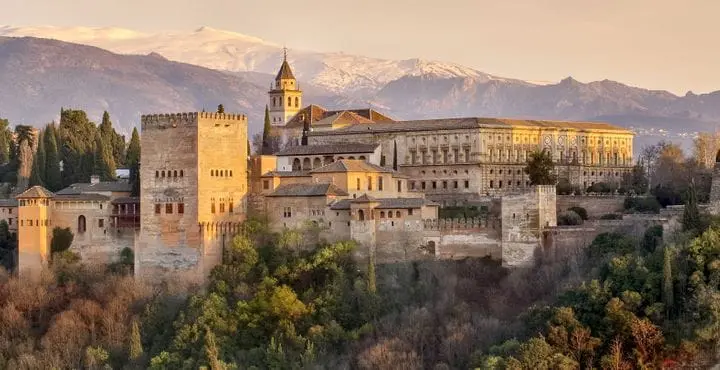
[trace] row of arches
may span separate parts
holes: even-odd
[[[281,97],[273,97],[272,100],[272,106],[275,107],[282,107],[283,105],[283,98]],[[295,108],[299,108],[300,104],[300,98],[295,96],[294,101],[294,106]],[[291,97],[287,97],[287,107],[293,107],[293,98]]]
[[[158,178],[171,178],[184,177],[184,171],[182,170],[156,170],[155,177]]]
[[[361,160],[367,160],[367,158],[364,154],[357,157],[353,156],[349,156],[346,158],[342,156],[335,157],[331,156],[308,158],[310,157],[300,158],[294,158],[292,164],[292,171],[306,171],[315,169],[332,163],[337,160],[341,160],[345,159],[354,160],[356,159]]]

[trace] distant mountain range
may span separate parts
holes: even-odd
[[[25,28],[0,27],[0,37],[34,36],[96,46],[122,55],[63,42],[28,38],[0,39],[0,116],[8,116],[14,122],[42,123],[55,116],[60,106],[84,107],[92,113],[107,109],[119,118],[125,127],[136,124],[141,113],[198,109],[213,109],[220,101],[230,110],[245,110],[253,121],[252,131],[259,131],[261,115],[266,101],[265,92],[282,59],[282,48],[278,45],[245,35],[204,27],[193,32],[148,34],[117,28],[63,28],[47,27]],[[698,131],[714,131],[720,124],[720,91],[707,94],[678,96],[669,92],[643,89],[608,80],[584,83],[568,78],[557,83],[537,83],[495,76],[456,64],[415,59],[397,61],[345,54],[290,50],[288,57],[306,95],[304,101],[334,108],[345,106],[372,106],[398,118],[481,116],[606,121],[632,128],[645,138],[656,141],[660,135],[672,139],[686,139]]]

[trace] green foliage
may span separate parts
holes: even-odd
[[[446,207],[439,208],[439,219],[451,219],[472,218],[481,217],[487,215],[487,209],[481,209],[476,206],[450,206]]]
[[[623,187],[627,189],[634,194],[643,194],[647,193],[649,181],[646,174],[645,170],[641,164],[636,164],[633,168],[632,172],[625,175],[623,179]]]
[[[139,196],[140,192],[140,157],[141,153],[140,140],[137,128],[133,128],[131,137],[126,154],[126,163],[130,170],[130,176],[129,180],[132,185],[132,196]]]
[[[564,212],[560,213],[557,217],[557,223],[559,226],[580,225],[584,222],[581,216],[575,212],[571,210]]]
[[[0,220],[0,266],[5,267],[9,272],[15,268],[14,263],[15,263],[14,258],[15,251],[17,247],[17,241],[11,235],[7,221],[3,219],[4,220]]]
[[[610,214],[605,214],[601,216],[600,217],[601,220],[621,220],[622,218],[622,214],[614,213],[608,213]]]
[[[217,113],[224,114],[225,112],[225,110],[223,104],[219,104],[217,108]]]
[[[614,183],[598,182],[593,184],[585,190],[589,193],[611,194],[619,190],[618,185]]]
[[[662,244],[663,236],[663,226],[659,225],[648,227],[644,234],[641,243],[641,248],[645,251],[649,253],[653,252]]]
[[[567,210],[574,212],[580,216],[582,220],[588,220],[588,214],[586,209],[582,207],[578,206],[574,206],[572,207],[571,207]]]
[[[63,228],[55,227],[52,232],[51,246],[51,254],[60,253],[67,251],[70,247],[74,238],[74,236],[70,228]]]
[[[45,151],[45,168],[43,181],[48,190],[53,191],[59,191],[62,187],[62,179],[60,169],[60,154],[58,150],[58,145],[56,141],[57,131],[54,124],[49,124],[44,131],[43,139]]]
[[[97,131],[95,135],[95,142],[93,148],[94,152],[93,159],[94,168],[92,174],[99,175],[102,181],[110,181],[115,179],[116,167],[112,152],[112,145],[102,139],[100,131]]]
[[[682,223],[684,231],[697,231],[702,229],[702,224],[699,209],[698,210],[697,194],[694,185],[690,184],[692,185],[688,188],[687,194],[686,201],[683,214]]]
[[[88,182],[95,168],[95,157],[101,157],[96,155],[95,147],[96,143],[96,134],[97,128],[88,118],[85,112],[80,110],[62,110],[60,122],[58,129],[61,147],[60,156],[63,162],[62,181],[64,186],[76,183]]]
[[[264,123],[262,135],[262,150],[260,154],[272,154],[270,139],[271,131],[272,129],[268,106],[266,104],[265,110]]]
[[[559,180],[556,188],[557,194],[562,195],[567,195],[580,194],[581,190],[579,186],[571,184],[567,179],[564,178]]]
[[[10,129],[10,124],[8,120],[0,118],[0,165],[4,165],[10,162],[10,154],[12,137],[12,133]]]
[[[129,343],[128,348],[128,355],[131,360],[136,361],[140,359],[143,354],[143,350],[140,331],[140,328],[138,320],[133,320],[131,328]]]
[[[652,197],[627,197],[624,201],[624,210],[629,211],[640,213],[659,213],[661,205],[656,198]]]
[[[554,163],[551,155],[548,151],[542,150],[544,151],[536,151],[530,154],[527,165],[524,169],[524,173],[528,174],[531,185],[555,185],[557,182],[557,177],[555,173]]]

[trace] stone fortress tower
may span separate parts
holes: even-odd
[[[135,247],[136,275],[153,277],[165,271],[183,271],[197,279],[207,276],[212,268],[221,262],[223,249],[231,243],[232,236],[246,216],[246,199],[248,188],[248,158],[247,117],[243,115],[193,112],[189,113],[150,115],[142,116],[141,155],[141,219],[140,234]]]
[[[50,250],[50,241],[49,224],[50,214],[49,210],[50,206],[50,200],[53,194],[40,186],[34,186],[17,196],[18,204],[18,221],[21,225],[18,229],[18,270],[21,275],[26,276],[38,276],[47,263]]]
[[[271,124],[275,127],[282,127],[302,109],[302,93],[295,77],[287,60],[287,50],[285,48],[283,62],[268,93],[269,99],[268,105]]]

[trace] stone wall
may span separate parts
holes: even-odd
[[[613,213],[622,212],[624,204],[625,196],[607,195],[609,196],[585,196],[557,195],[557,212],[559,213],[567,211],[570,207],[581,207],[587,209],[589,219],[596,219],[606,214]]]

